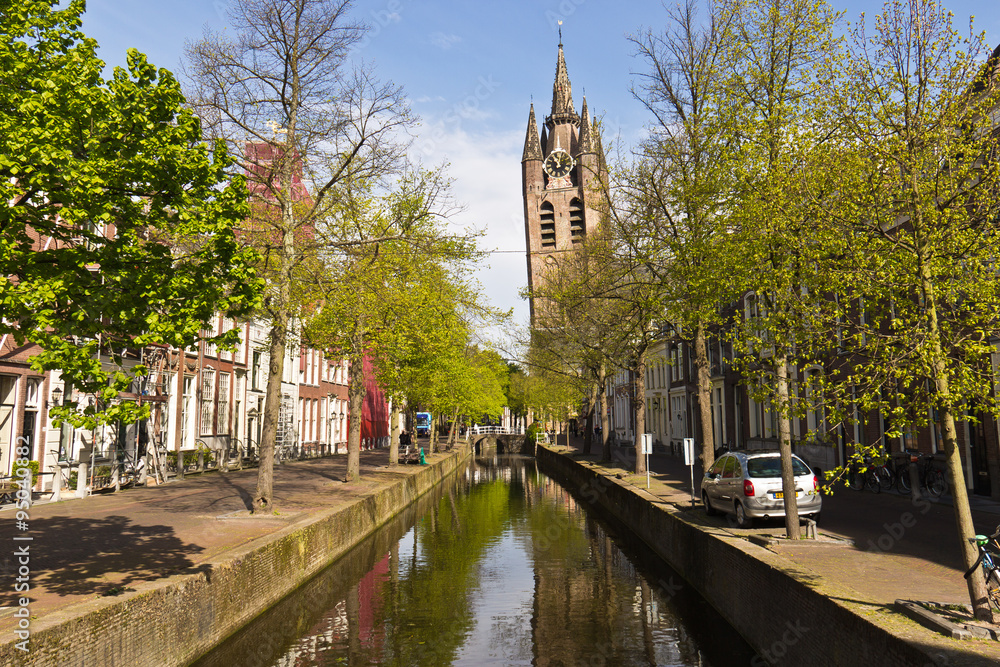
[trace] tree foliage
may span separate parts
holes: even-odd
[[[306,314],[297,284],[317,273],[303,268],[321,263],[320,250],[350,247],[379,240],[362,238],[351,228],[324,222],[337,219],[345,199],[360,182],[387,184],[405,171],[406,133],[416,123],[400,87],[379,81],[369,67],[350,62],[351,49],[365,37],[366,28],[350,18],[350,0],[237,0],[229,8],[232,31],[206,32],[202,39],[187,46],[190,102],[211,136],[226,142],[238,156],[255,202],[254,216],[248,221],[246,239],[264,256],[260,267],[268,283],[262,310],[270,322],[269,345],[270,364],[264,409],[261,457],[255,507],[267,511],[272,503],[273,456],[281,394],[281,381],[291,323]],[[350,457],[355,461],[360,453],[349,444]]]
[[[813,157],[815,148],[826,142],[824,63],[836,56],[839,43],[833,31],[839,16],[822,0],[771,0],[753,3],[734,0],[725,5],[732,14],[732,35],[727,56],[727,111],[734,116],[741,155],[733,213],[738,230],[734,250],[743,256],[742,291],[751,293],[750,311],[741,308],[736,342],[751,394],[777,413],[787,536],[797,539],[800,533],[791,456],[791,419],[798,409],[793,390],[793,374],[813,341],[829,342],[821,333],[829,301],[815,283],[823,274],[815,270],[820,256],[829,249],[827,227],[817,224],[817,208],[801,195],[803,184],[826,172]]]
[[[158,344],[187,349],[199,338],[199,332],[217,311],[236,317],[254,304],[259,285],[251,269],[252,253],[238,247],[234,230],[248,212],[244,182],[225,173],[233,163],[223,144],[205,144],[198,119],[186,109],[180,87],[169,71],[155,68],[136,50],[128,51],[127,68],[115,68],[110,79],[103,78],[104,63],[95,56],[97,44],[80,31],[84,2],[75,0],[63,8],[47,0],[3,3],[0,22],[0,186],[5,202],[0,219],[0,331],[43,348],[30,362],[35,371],[58,369],[76,389],[97,395],[98,402],[75,413],[68,408],[52,411],[77,425],[93,427],[99,420],[136,419],[142,411],[131,403],[111,403],[143,369],[140,364],[126,369],[125,349]],[[112,363],[102,367],[102,355]]]
[[[313,280],[316,315],[307,325],[307,336],[314,345],[335,350],[350,360],[353,374],[366,356],[373,362],[376,379],[396,404],[422,405],[436,414],[460,414],[494,413],[503,405],[503,396],[496,379],[507,374],[484,373],[483,355],[471,349],[471,321],[478,315],[499,315],[481,303],[477,292],[469,280],[469,262],[479,257],[474,235],[449,230],[446,216],[453,210],[443,173],[416,170],[403,177],[395,187],[386,191],[370,182],[342,188],[338,210],[327,223],[351,231],[358,243],[323,253]],[[359,423],[363,386],[352,376],[350,395],[352,426],[348,442],[360,437],[354,426]],[[349,457],[348,474],[353,475],[355,459]]]
[[[996,110],[1000,101],[996,81],[998,54],[989,54],[981,34],[957,32],[946,9],[926,0],[888,3],[870,30],[864,18],[851,29],[850,57],[830,66],[843,83],[834,89],[843,147],[835,174],[837,196],[829,202],[830,225],[848,242],[833,275],[836,286],[853,305],[844,319],[844,342],[856,361],[846,373],[852,394],[861,411],[878,410],[890,420],[892,430],[914,429],[932,422],[940,431],[966,567],[976,562],[977,550],[967,539],[975,535],[957,439],[956,421],[1000,414],[993,394],[994,371],[990,362],[1000,303],[1000,283],[996,274],[997,221],[1000,216],[1000,165],[997,160]],[[979,570],[969,581],[970,597],[980,618],[991,616]]]

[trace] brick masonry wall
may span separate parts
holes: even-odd
[[[539,446],[537,456],[541,469],[566,483],[586,501],[600,506],[642,539],[708,601],[765,659],[756,664],[831,666],[858,664],[911,666],[936,664],[932,657],[910,643],[880,627],[820,591],[807,573],[796,571],[775,553],[722,531],[689,523],[679,511],[658,501],[655,497],[545,448]]]
[[[120,600],[99,599],[33,622],[29,653],[21,652],[10,642],[0,646],[0,664],[29,666],[82,665],[149,667],[186,664],[203,654],[283,598],[451,474],[469,456],[467,451],[457,453],[348,507],[324,512],[305,526],[292,526],[234,552],[227,552],[227,560],[204,565],[199,573],[179,575],[142,587]]]

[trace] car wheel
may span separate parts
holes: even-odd
[[[749,529],[752,525],[752,517],[747,516],[744,508],[741,502],[737,501],[735,504],[736,523],[738,528]]]
[[[710,516],[714,516],[718,514],[718,511],[711,506],[707,492],[702,491],[702,500],[705,510],[706,515]]]

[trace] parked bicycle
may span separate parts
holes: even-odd
[[[117,466],[119,483],[121,487],[135,486],[140,480],[145,468],[145,459],[136,454],[134,455],[125,450],[119,450]]]
[[[1000,544],[997,540],[1000,535],[1000,525],[998,525],[995,532],[991,536],[977,535],[973,538],[968,538],[970,542],[976,544],[979,554],[977,561],[964,575],[967,580],[975,571],[977,567],[982,566],[989,601],[994,608],[1000,611],[1000,569],[996,563],[1000,558]],[[993,550],[989,549],[991,541]]]
[[[883,490],[888,490],[892,488],[893,479],[891,470],[883,463],[874,463],[870,459],[866,459],[863,465],[858,462],[853,463],[849,475],[849,482],[852,489],[860,491],[866,489],[874,493],[879,493]]]
[[[275,462],[280,464],[298,458],[296,450],[296,445],[293,443],[289,443],[285,444],[275,444]]]
[[[900,468],[897,475],[896,485],[899,492],[903,494],[909,494],[911,490],[911,482],[909,466],[917,466],[920,487],[928,492],[928,494],[936,498],[941,497],[948,489],[946,476],[941,468],[934,466],[934,458],[918,452],[911,455],[910,463]]]

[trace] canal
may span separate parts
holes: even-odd
[[[642,543],[606,522],[559,484],[538,471],[532,458],[478,459],[417,502],[339,560],[196,663],[200,667],[346,665],[626,665],[717,666],[758,664],[750,647],[720,616]]]

